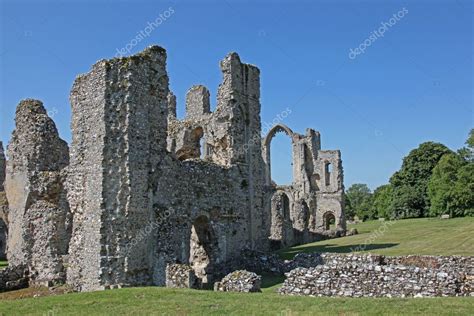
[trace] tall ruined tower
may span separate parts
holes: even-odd
[[[20,102],[16,110],[16,126],[8,147],[8,162],[5,185],[7,198],[9,202],[9,214],[8,261],[11,266],[25,265],[30,273],[30,280],[39,282],[64,281],[65,273],[63,258],[67,253],[70,234],[69,210],[64,186],[65,172],[69,159],[67,143],[60,138],[54,122],[49,118],[41,101],[28,99]]]
[[[152,199],[153,183],[150,176],[166,152],[168,78],[166,72],[166,51],[156,45],[134,56],[100,61],[94,65],[90,72],[77,78],[71,91],[72,121],[71,126],[73,135],[69,179],[71,209],[74,215],[74,229],[70,247],[70,268],[68,272],[68,281],[84,290],[98,289],[117,284],[146,284],[150,283],[148,254],[151,246],[150,238],[137,239],[138,232],[152,220]]]
[[[261,150],[261,138],[260,71],[256,66],[242,63],[237,53],[231,53],[221,61],[220,66],[223,73],[223,81],[219,87],[217,110],[229,111],[230,123],[229,133],[230,163],[239,165],[246,182],[244,184],[248,190],[248,205],[250,225],[249,237],[252,242],[252,248],[259,244],[263,249],[267,241],[269,226],[269,214],[264,214],[263,203],[264,167]]]

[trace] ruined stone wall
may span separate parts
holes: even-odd
[[[336,151],[321,150],[321,141],[319,132],[308,128],[305,135],[295,133],[288,127],[282,124],[278,124],[271,129],[263,141],[262,152],[265,164],[266,201],[265,208],[271,209],[271,240],[274,248],[289,246],[314,241],[333,236],[344,235],[346,227],[344,213],[343,196],[344,192],[342,163],[340,152]],[[270,144],[273,137],[277,132],[283,132],[290,137],[292,144],[293,181],[291,185],[281,186],[274,183],[271,178]],[[289,218],[283,220],[280,203],[275,203],[283,196],[289,200]],[[331,232],[330,224],[331,218],[334,222],[335,226]]]
[[[4,190],[4,184],[6,173],[6,160],[4,152],[3,144],[0,140],[0,192],[3,192]]]
[[[6,193],[4,191],[4,185],[6,169],[6,160],[3,147],[3,144],[0,140],[0,260],[6,260],[6,250],[8,230],[7,224],[8,222],[8,202],[6,197]]]
[[[221,63],[223,81],[219,88],[216,112],[210,112],[209,90],[202,86],[194,86],[188,92],[186,99],[186,115],[184,120],[177,120],[174,111],[176,105],[173,101],[170,105],[167,147],[171,154],[171,158],[166,160],[170,164],[165,168],[160,169],[167,174],[162,175],[154,202],[170,212],[170,216],[159,232],[154,278],[155,284],[162,284],[164,276],[162,271],[168,262],[190,262],[195,269],[198,277],[209,278],[204,282],[212,283],[222,270],[219,266],[234,256],[238,255],[242,247],[267,249],[269,229],[269,220],[262,210],[263,200],[263,162],[261,157],[260,136],[254,142],[250,137],[260,132],[259,73],[256,67],[241,63],[237,54],[231,53]],[[212,240],[203,242],[199,237],[192,234],[197,226],[203,226]],[[204,243],[205,247],[196,247],[196,243]],[[207,264],[195,264],[202,260]]]
[[[445,296],[474,296],[473,268],[474,257],[447,257],[425,256],[390,257],[354,254],[347,255],[327,253],[307,258],[310,263],[308,268],[296,268],[287,273],[285,282],[279,290],[281,294],[298,295],[327,296],[368,297],[422,297]],[[305,266],[303,261],[301,266]]]
[[[220,65],[225,76],[219,89],[218,106],[215,113],[209,113],[209,92],[202,86],[193,87],[187,95],[186,120],[176,120],[176,99],[168,88],[165,51],[158,47],[150,47],[140,54],[130,57],[98,62],[89,73],[77,78],[71,94],[73,139],[68,184],[70,191],[69,197],[74,217],[74,230],[70,250],[68,281],[81,290],[89,290],[126,285],[152,284],[164,286],[167,264],[180,263],[191,264],[202,283],[211,283],[220,271],[219,265],[238,253],[243,246],[264,248],[269,229],[265,230],[265,221],[261,206],[263,202],[263,173],[260,142],[250,144],[244,151],[246,129],[249,134],[260,129],[258,71],[255,67],[242,64],[236,54],[229,55]],[[205,157],[201,159],[200,139],[204,137]]]
[[[193,263],[200,260],[211,260],[211,265],[200,268],[206,271],[196,271],[199,278],[204,274],[209,276],[220,272],[218,266],[237,253],[242,247],[251,245],[247,213],[248,199],[240,187],[242,175],[237,167],[223,168],[212,163],[189,160],[182,162],[170,160],[165,168],[161,168],[160,179],[155,193],[154,202],[155,207],[166,215],[163,221],[155,220],[159,223],[156,234],[158,242],[154,254],[154,283],[161,285],[164,281],[164,269],[167,263]],[[199,258],[193,258],[191,251],[198,241],[204,247],[197,249],[192,252]],[[198,229],[197,241],[192,239],[192,231]],[[200,259],[199,251],[204,252]]]
[[[156,241],[146,237],[129,247],[142,228],[154,220],[154,211],[152,196],[157,179],[152,178],[165,154],[168,80],[165,68],[166,52],[158,47],[151,47],[140,54],[127,58],[120,58],[98,62],[89,73],[76,78],[71,94],[73,138],[71,152],[71,162],[69,178],[71,208],[74,214],[74,230],[70,253],[70,268],[68,272],[68,281],[82,290],[92,290],[122,284],[150,284],[151,252]]]
[[[64,279],[63,261],[67,261],[67,281],[77,290],[86,291],[132,285],[165,285],[167,264],[189,264],[202,287],[209,286],[226,271],[226,264],[240,255],[242,249],[268,250],[271,224],[281,213],[287,226],[282,230],[271,233],[287,245],[313,240],[321,235],[314,233],[317,227],[318,191],[311,180],[317,171],[320,148],[319,133],[309,129],[306,136],[294,133],[286,127],[279,126],[293,138],[295,184],[284,188],[272,185],[268,173],[270,169],[268,139],[262,145],[260,110],[260,73],[257,67],[242,62],[236,53],[229,54],[220,63],[223,78],[217,92],[217,108],[210,112],[210,91],[202,85],[193,86],[186,95],[186,117],[181,120],[176,117],[176,96],[169,90],[165,50],[153,45],[135,56],[98,61],[90,71],[76,78],[70,96],[72,111],[72,142],[69,158],[67,145],[59,138],[56,128],[39,101],[23,100],[17,110],[17,125],[10,144],[7,178],[7,196],[12,208],[9,217],[12,227],[9,239],[9,262],[14,265],[26,264],[38,279],[49,279],[54,273]],[[326,192],[337,197],[342,191],[342,168],[336,177],[337,191]],[[276,191],[290,198],[283,210],[282,197],[275,197]],[[340,165],[340,155],[334,161]]]
[[[7,167],[5,188],[9,206],[8,262],[10,266],[26,265],[30,272],[30,281],[63,281],[65,277],[63,262],[63,256],[67,254],[70,235],[70,214],[64,186],[65,172],[69,159],[67,143],[58,137],[58,132],[54,123],[48,116],[45,109],[40,101],[29,99],[20,102],[16,110],[15,127],[7,150],[9,159]]]

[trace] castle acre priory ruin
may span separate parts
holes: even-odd
[[[341,155],[338,150],[322,150],[319,132],[309,128],[304,135],[293,132],[287,125],[275,124],[262,139],[259,68],[242,62],[236,53],[229,54],[219,63],[223,77],[218,89],[216,110],[211,113],[209,89],[200,85],[191,87],[186,96],[186,113],[184,119],[176,118],[176,98],[169,89],[165,49],[153,45],[135,56],[98,61],[91,71],[76,78],[70,96],[72,111],[72,141],[69,145],[59,137],[57,128],[40,101],[31,99],[21,101],[16,110],[16,125],[7,148],[7,161],[2,150],[0,157],[0,199],[1,231],[8,231],[8,237],[0,237],[0,245],[5,247],[10,270],[21,266],[27,275],[29,284],[67,283],[80,292],[126,286],[153,285],[164,286],[167,282],[167,270],[178,265],[187,265],[201,286],[214,284],[232,262],[239,259],[244,249],[262,252],[330,237],[343,236],[346,232],[343,199],[343,177]],[[292,142],[293,182],[289,185],[276,185],[271,178],[270,143],[277,132],[286,133]]]

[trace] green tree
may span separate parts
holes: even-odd
[[[458,155],[453,153],[451,154],[447,154],[443,156],[433,170],[433,171],[428,184],[428,194],[430,201],[430,206],[429,215],[434,216],[438,216],[445,213],[449,213],[451,217],[454,216],[456,207],[454,201],[456,199],[455,188],[458,181],[458,173],[461,167],[467,163]]]
[[[344,201],[345,211],[345,216],[348,218],[353,218],[355,216],[355,212],[354,214],[353,209],[350,201],[346,193],[343,197]]]
[[[451,208],[453,211],[455,216],[474,216],[474,162],[469,162],[463,166],[458,170],[457,177],[457,181],[454,187],[452,194],[453,195]]]
[[[372,218],[370,211],[371,199],[371,192],[366,184],[354,184],[347,190],[345,195],[349,203],[346,203],[346,208],[348,216],[349,217],[356,215],[361,219],[365,219]]]
[[[458,154],[465,160],[467,161],[474,162],[474,129],[471,129],[469,133],[468,138],[465,142],[466,146],[458,150]]]
[[[373,195],[372,194],[371,213],[376,217],[391,217],[390,208],[392,201],[393,192],[393,188],[390,184],[386,184],[378,187],[379,188],[375,189]]]
[[[390,209],[391,217],[403,218],[414,217],[422,217],[427,214],[430,206],[429,199],[427,192],[427,185],[432,173],[433,169],[444,154],[453,152],[443,144],[431,142],[424,142],[417,148],[413,150],[403,159],[403,163],[401,169],[394,174],[390,179],[390,183],[393,187],[393,197]]]

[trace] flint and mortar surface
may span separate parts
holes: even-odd
[[[176,98],[170,90],[166,64],[166,50],[157,46],[152,46],[133,56],[98,61],[88,73],[76,77],[70,96],[72,110],[70,150],[59,136],[54,123],[39,100],[24,100],[17,106],[16,127],[7,149],[6,190],[9,213],[8,259],[11,266],[26,265],[31,282],[67,282],[80,292],[124,286],[166,285],[166,265],[179,264],[190,265],[201,287],[210,286],[226,273],[226,263],[238,258],[243,249],[262,251],[343,235],[346,229],[343,200],[343,171],[340,151],[321,150],[320,133],[309,128],[302,136],[281,123],[273,126],[265,137],[261,136],[260,71],[256,66],[242,63],[237,53],[230,53],[220,63],[222,81],[217,90],[217,108],[211,113],[209,89],[201,85],[192,86],[186,97],[186,115],[182,120],[176,117]],[[292,140],[294,183],[280,187],[271,180],[270,143],[276,132],[285,132]]]

